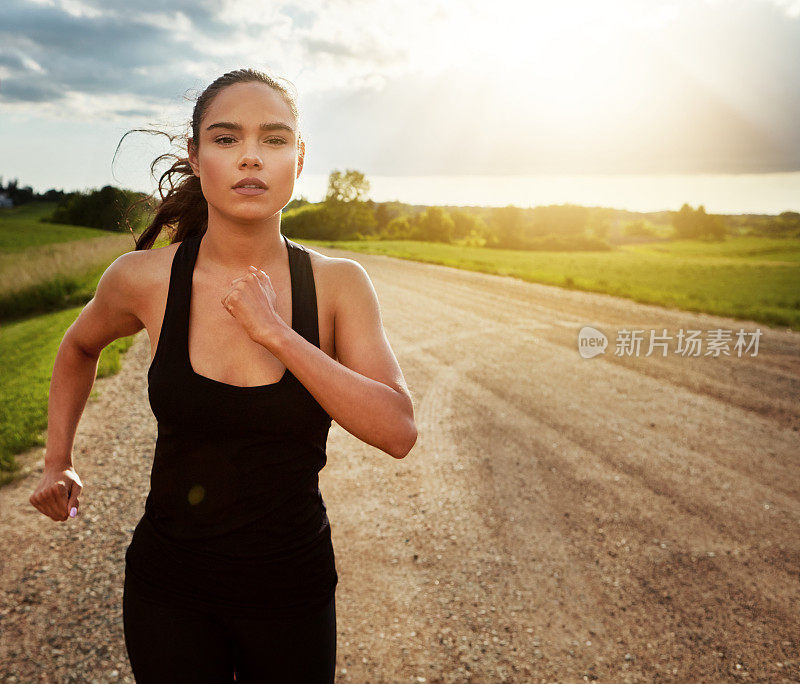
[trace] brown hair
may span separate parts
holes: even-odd
[[[182,157],[172,153],[159,155],[152,163],[150,168],[153,175],[155,165],[162,159],[171,157],[177,159],[170,168],[162,174],[158,182],[158,190],[161,200],[153,220],[138,238],[134,235],[136,250],[150,249],[164,227],[172,228],[170,243],[178,242],[188,237],[203,234],[207,228],[208,204],[202,192],[200,180],[194,173],[187,157]],[[191,129],[194,146],[199,146],[201,121],[211,103],[217,94],[225,88],[236,83],[260,82],[270,86],[281,94],[298,122],[300,118],[295,89],[292,83],[287,79],[249,68],[244,68],[228,72],[214,80],[197,98],[193,109]],[[176,138],[181,138],[187,146],[189,142],[187,134],[173,135],[157,129],[133,129],[124,134],[117,146],[117,152],[125,136],[132,132],[143,132],[164,135],[173,143]],[[128,215],[133,207],[143,202],[155,204],[153,193],[128,207],[124,221],[133,235],[133,229],[128,220]],[[166,180],[170,183],[166,195],[163,186]],[[298,128],[298,146],[302,137]],[[177,174],[177,184],[174,179]]]

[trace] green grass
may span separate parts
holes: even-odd
[[[121,254],[134,248],[132,235],[75,226],[42,223],[38,219],[55,209],[56,203],[36,202],[9,209],[0,209],[0,321],[9,321],[38,313],[46,313],[84,304],[93,296],[98,280],[111,261]]]
[[[32,447],[45,445],[50,377],[58,348],[66,331],[95,292],[98,279],[114,258],[132,248],[132,238],[128,235],[75,226],[41,223],[38,218],[53,211],[55,203],[38,202],[0,210],[0,359],[0,486],[12,480],[20,473],[16,455]],[[102,351],[98,364],[97,378],[112,375],[121,368],[121,356],[133,342],[133,336],[114,341]]]
[[[683,257],[723,259],[746,259],[750,263],[761,261],[767,264],[778,262],[794,264],[800,262],[800,240],[789,238],[768,238],[747,236],[728,239],[718,243],[683,240],[631,246],[624,249],[676,257]]]
[[[0,209],[0,252],[20,252],[28,248],[96,237],[104,237],[109,235],[108,231],[85,227],[41,222],[40,218],[52,213],[56,206],[55,202],[33,202],[16,207]]]
[[[0,483],[10,480],[16,467],[14,455],[37,445],[46,445],[46,435],[49,387],[56,354],[65,332],[78,316],[83,307],[74,307],[68,309],[3,325],[0,331]],[[97,378],[115,374],[121,368],[121,355],[133,343],[133,336],[115,340],[102,351],[98,364]],[[90,396],[97,396],[94,387]]]
[[[302,241],[309,244],[383,255],[520,278],[527,281],[619,296],[640,302],[800,329],[800,240],[748,237],[739,237],[716,243],[685,241],[624,246],[609,252],[555,252],[491,249],[409,241]]]

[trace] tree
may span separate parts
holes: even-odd
[[[603,240],[608,237],[610,230],[610,225],[609,220],[605,217],[599,217],[595,216],[590,222],[589,227],[590,233],[599,239]]]
[[[9,180],[7,188],[3,188],[2,183],[2,179],[0,176],[0,191],[4,191],[12,201],[13,205],[16,206],[30,202],[37,198],[36,194],[31,186],[20,187],[18,179]]]
[[[363,173],[348,168],[344,173],[337,170],[329,174],[329,183],[324,204],[326,208],[326,214],[333,225],[333,229],[340,239],[358,239],[367,234],[373,233],[377,224],[372,207],[363,198],[369,190],[370,185]]]
[[[422,214],[419,218],[417,225],[419,231],[423,239],[432,241],[449,243],[451,239],[454,226],[454,222],[447,212],[442,207],[436,206],[429,206]]]
[[[684,203],[679,212],[673,212],[672,221],[675,237],[685,239],[722,239],[727,232],[727,228],[721,218],[716,215],[708,215],[705,210],[704,205],[699,205],[698,210],[693,210],[690,205]]]
[[[397,216],[390,220],[386,227],[382,232],[383,238],[396,240],[412,238],[412,227],[407,217],[405,216]]]
[[[120,189],[106,184],[101,190],[94,190],[87,193],[77,192],[71,193],[64,198],[54,211],[50,219],[51,222],[92,227],[112,231],[125,231],[124,218],[126,211],[130,205],[140,198],[144,197],[143,193]],[[141,213],[147,209],[138,206],[137,211],[133,218],[134,223],[140,223]]]
[[[370,184],[363,173],[348,168],[344,173],[337,170],[332,172],[329,176],[328,188],[325,201],[344,202],[359,201],[369,192]]]
[[[694,215],[694,211],[688,203],[684,203],[678,212],[673,212],[672,219],[672,224],[674,229],[675,237],[680,238],[691,238],[695,236],[694,229],[695,224]]]
[[[454,225],[452,233],[452,239],[458,239],[463,238],[475,231],[480,233],[480,225],[482,222],[479,217],[460,208],[458,208],[449,213]]]
[[[704,206],[700,205],[698,212],[698,238],[705,239],[720,240],[724,238],[727,231],[726,227],[721,218],[717,215],[712,215],[706,214]]]
[[[496,246],[501,248],[518,249],[524,248],[526,242],[525,227],[525,216],[522,209],[513,205],[493,209],[490,216],[490,222],[491,228],[496,237]]]
[[[648,237],[655,236],[654,231],[648,226],[644,220],[637,220],[628,222],[623,228],[623,235],[631,237]]]
[[[532,211],[532,222],[528,232],[532,235],[541,235],[554,234],[564,236],[577,236],[585,233],[590,211],[586,207],[568,204],[557,205],[537,206]]]
[[[306,205],[310,203],[308,199],[303,194],[298,198],[292,199],[283,209],[282,211],[287,212],[293,209],[301,207]]]
[[[390,214],[389,209],[385,203],[380,203],[375,207],[374,214],[376,222],[376,228],[379,233],[384,231],[393,217]]]

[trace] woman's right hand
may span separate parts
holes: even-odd
[[[79,504],[79,498],[82,488],[82,482],[74,468],[53,470],[45,469],[41,480],[28,501],[38,510],[56,521],[64,521],[76,515]],[[74,515],[70,517],[69,513],[72,508],[76,509]]]

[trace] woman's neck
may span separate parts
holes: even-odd
[[[213,222],[210,216],[208,227],[202,239],[198,260],[204,262],[206,267],[215,271],[243,275],[247,273],[250,265],[266,270],[269,266],[285,261],[285,249],[280,231],[280,213],[275,217],[256,223],[227,223]]]

